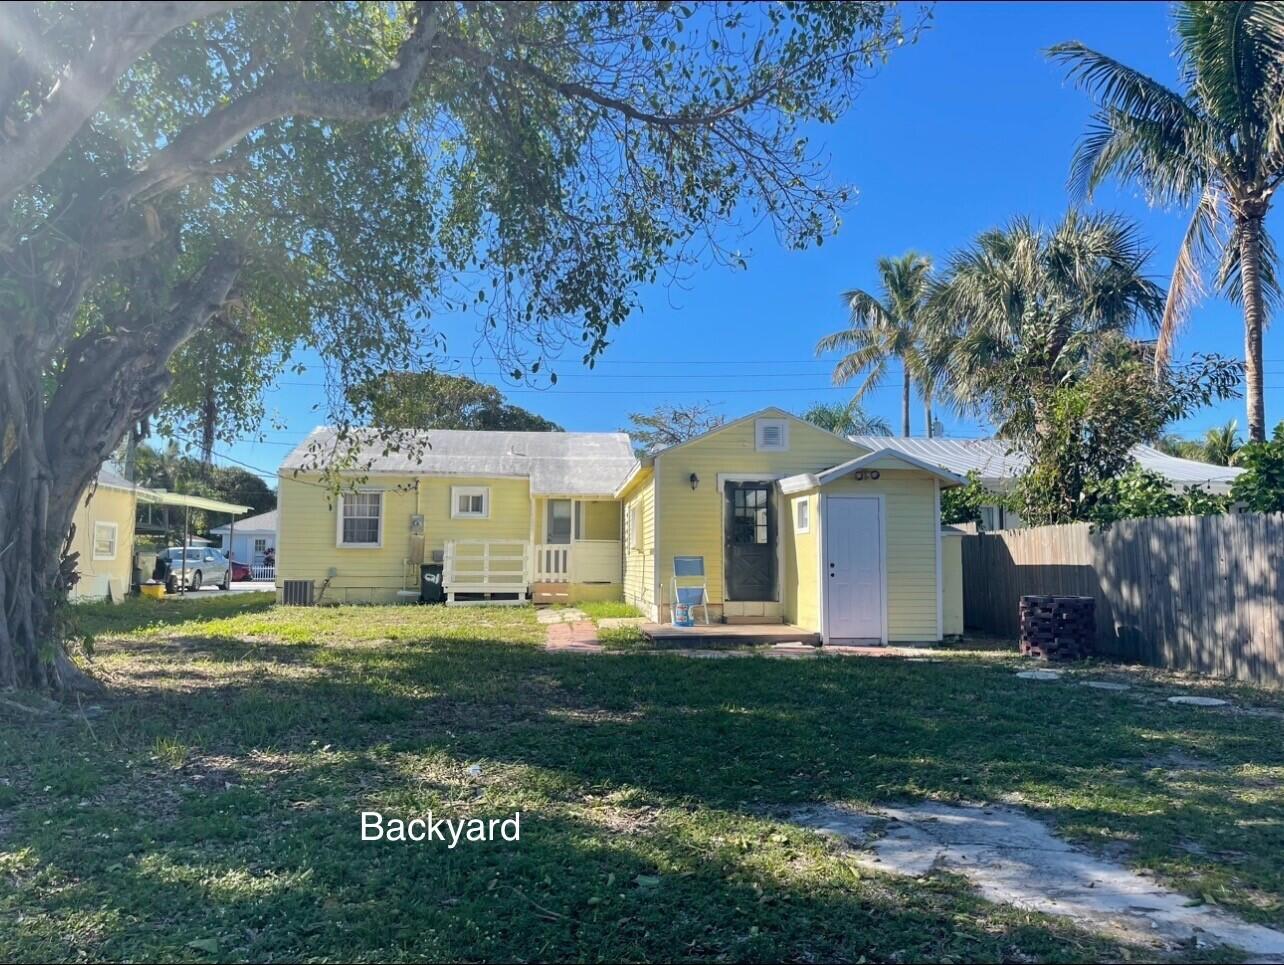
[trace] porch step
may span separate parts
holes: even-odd
[[[783,617],[763,616],[735,615],[729,615],[725,617],[725,623],[729,625],[748,625],[752,626],[763,625],[773,625],[777,626],[784,625]]]
[[[807,644],[818,644],[821,638],[819,633],[783,623],[767,624],[734,624],[726,623],[685,627],[675,627],[669,624],[646,623],[640,627],[641,632],[659,647],[691,647],[704,648],[720,646],[734,646],[796,642]]]

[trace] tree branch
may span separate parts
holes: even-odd
[[[14,124],[13,135],[0,145],[0,206],[8,203],[51,165],[114,90],[117,82],[130,66],[164,37],[178,28],[242,4],[238,2],[134,2],[104,5],[106,15],[100,29],[93,33],[90,48],[82,57],[68,64],[26,121]],[[17,31],[19,25],[12,14],[0,9],[0,28]]]

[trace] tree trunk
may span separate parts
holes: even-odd
[[[910,434],[911,379],[907,370],[903,376],[902,399],[902,430],[901,435],[907,438]]]
[[[77,580],[78,557],[70,551],[75,510],[101,467],[132,426],[156,408],[169,384],[168,361],[226,300],[242,263],[239,253],[230,250],[214,258],[198,276],[177,286],[164,301],[172,311],[148,324],[138,322],[131,337],[90,333],[73,340],[55,360],[44,365],[29,340],[39,330],[0,327],[0,687],[60,691],[91,688],[95,685],[71,660],[63,644],[68,632],[63,620],[69,592]],[[56,384],[47,383],[56,370]]]
[[[926,424],[925,429],[925,436],[929,439],[933,438],[934,434],[934,418],[932,400],[931,394],[925,392],[924,397],[925,420]]]
[[[216,390],[212,377],[205,387],[205,395],[202,403],[201,414],[201,441],[200,446],[202,467],[207,477],[213,465],[213,454],[218,416],[218,408]]]
[[[1248,432],[1250,441],[1262,441],[1266,440],[1263,383],[1262,332],[1265,316],[1261,283],[1261,273],[1263,213],[1249,212],[1242,217],[1240,228],[1240,262],[1245,334],[1245,371]]]

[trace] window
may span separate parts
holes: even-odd
[[[452,488],[452,518],[489,518],[489,500],[490,492],[489,487],[468,487],[458,486]]]
[[[755,424],[755,447],[757,451],[787,451],[789,447],[788,440],[788,421],[783,419],[756,419]]]
[[[642,547],[642,538],[640,520],[640,504],[634,503],[629,506],[625,518],[626,531],[625,536],[626,545],[633,551],[640,551]]]
[[[342,547],[380,547],[381,540],[382,492],[356,492],[341,494],[340,499],[338,545]]]
[[[753,544],[764,545],[770,542],[770,493],[767,485],[746,483],[738,486],[733,492],[731,526],[731,542],[737,544]]]
[[[118,526],[114,523],[97,522],[94,526],[93,559],[98,560],[114,560],[117,555],[117,548]]]
[[[267,538],[255,538],[253,542],[253,552],[260,555],[265,553],[267,548]]]
[[[795,531],[799,533],[809,533],[809,527],[810,505],[808,498],[805,497],[800,499],[796,502]]]
[[[550,544],[570,544],[572,535],[572,500],[566,499],[553,499],[548,501],[548,516],[546,524],[546,542]]]

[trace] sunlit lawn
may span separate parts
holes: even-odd
[[[1125,694],[1015,680],[1010,659],[976,653],[930,663],[867,659],[701,661],[652,652],[589,656],[545,653],[531,609],[423,607],[276,609],[265,596],[84,609],[95,643],[94,667],[109,689],[98,713],[46,719],[0,708],[0,949],[13,959],[251,960],[1009,960],[1114,961],[1127,951],[1065,922],[986,903],[950,874],[917,881],[859,872],[843,849],[779,820],[787,807],[807,801],[1019,800],[1072,836],[1249,919],[1284,926],[1284,720],[1166,705],[1156,676],[1136,674],[1137,689]],[[500,817],[523,812],[520,844],[363,844],[357,816],[364,808],[400,816]],[[1278,709],[1277,697],[1239,688],[1236,702]]]

